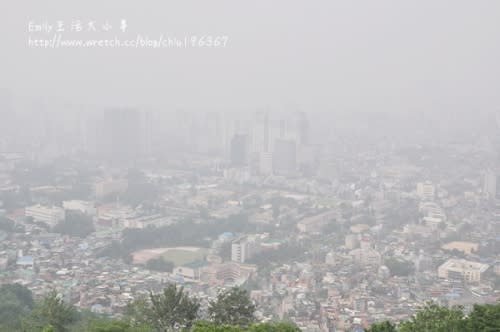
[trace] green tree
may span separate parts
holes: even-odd
[[[188,328],[192,326],[193,321],[197,318],[200,305],[197,299],[189,297],[182,287],[178,287],[174,284],[171,284],[163,290],[163,293],[157,294],[150,293],[151,308],[150,313],[151,325],[157,330],[162,332],[167,331],[177,331],[181,329]]]
[[[254,324],[250,326],[249,331],[250,332],[301,332],[301,331],[295,324],[286,322],[280,322],[276,323],[268,323]]]
[[[487,332],[500,331],[500,304],[493,305],[489,304],[484,305],[474,305],[473,309],[470,313],[467,319],[467,324],[468,331],[480,331]]]
[[[265,323],[253,324],[248,327],[237,326],[233,325],[229,325],[217,324],[212,322],[202,321],[196,321],[191,332],[257,332],[299,332],[301,331],[295,324],[282,322],[274,323]]]
[[[128,322],[120,320],[111,320],[101,319],[94,321],[91,325],[91,329],[90,327],[89,332],[150,332],[153,330],[146,325],[136,326],[132,325]]]
[[[248,262],[252,264],[255,264],[261,269],[279,264],[286,263],[295,260],[303,255],[305,250],[303,245],[292,243],[284,243],[277,248],[279,249],[269,250],[253,256]]]
[[[91,217],[79,211],[67,211],[65,219],[61,221],[55,226],[54,225],[53,231],[58,233],[65,234],[72,236],[75,236],[83,238],[90,234],[95,230],[94,228],[93,221]]]
[[[13,232],[15,228],[15,222],[10,219],[6,218],[7,217],[0,216],[0,230],[2,230],[8,232]]]
[[[119,199],[135,207],[145,202],[151,202],[155,200],[160,192],[158,186],[148,181],[147,177],[139,170],[130,170],[128,176],[128,186],[126,191]]]
[[[396,326],[390,322],[388,321],[383,321],[385,322],[376,323],[372,325],[369,329],[365,329],[365,332],[397,332]]]
[[[191,332],[241,332],[244,330],[240,327],[236,326],[225,325],[212,323],[213,322],[203,321],[196,321],[193,326]]]
[[[434,304],[427,304],[424,308],[418,311],[416,315],[409,320],[401,323],[399,327],[401,332],[445,332],[464,331],[464,316],[462,307],[456,306],[448,308]]]
[[[392,275],[397,276],[408,276],[414,273],[415,268],[413,263],[402,259],[394,258],[390,258],[385,260],[385,264],[389,269]]]
[[[0,331],[15,331],[21,328],[22,317],[28,314],[34,308],[34,300],[31,291],[25,287],[19,284],[7,284],[0,287]]]
[[[129,322],[133,326],[141,326],[150,324],[152,320],[151,314],[152,312],[149,297],[145,296],[140,296],[132,302],[128,304],[125,310],[125,316]]]
[[[251,300],[247,291],[238,287],[234,287],[230,289],[220,292],[215,300],[209,302],[208,312],[210,317],[215,324],[225,324],[239,326],[247,326],[255,321],[254,312],[255,314],[256,307]]]
[[[34,309],[23,323],[23,330],[28,332],[41,331],[46,327],[51,326],[55,332],[63,332],[68,331],[70,326],[74,323],[78,321],[79,317],[78,313],[74,307],[63,302],[55,291],[51,291],[48,295],[44,297],[42,301],[36,305]]]
[[[44,332],[55,332],[54,328],[50,325],[46,327],[41,331]]]
[[[151,259],[146,262],[146,268],[150,269],[151,270],[163,272],[172,272],[172,271],[174,267],[174,263],[165,259],[166,258],[159,256],[161,257]]]

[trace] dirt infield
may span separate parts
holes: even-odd
[[[145,264],[148,260],[159,257],[166,254],[170,251],[180,252],[184,251],[185,252],[191,252],[196,255],[198,253],[202,253],[204,249],[195,247],[174,247],[170,248],[159,248],[147,249],[139,250],[133,253],[132,252],[133,260],[133,264]]]

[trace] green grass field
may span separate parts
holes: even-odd
[[[202,249],[195,251],[191,251],[179,249],[172,249],[161,255],[164,259],[173,262],[175,266],[178,266],[190,263],[197,260],[203,259],[206,254],[206,250]]]

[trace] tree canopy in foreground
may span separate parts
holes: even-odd
[[[250,299],[247,292],[236,287],[222,292],[209,304],[207,321],[200,318],[200,302],[195,298],[190,296],[183,288],[173,284],[169,285],[160,293],[138,298],[129,305],[122,319],[115,319],[86,312],[80,312],[72,305],[66,302],[54,291],[48,293],[42,300],[35,302],[30,290],[18,284],[0,286],[0,331],[25,332],[170,332],[178,331],[189,332],[300,332],[299,328],[292,323],[279,322],[257,323],[254,318],[255,306]],[[366,332],[500,332],[500,303],[495,304],[475,305],[471,311],[467,313],[459,306],[449,308],[430,303],[420,310],[410,319],[397,323],[386,321],[373,324]]]

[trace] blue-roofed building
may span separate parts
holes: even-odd
[[[222,233],[219,237],[219,240],[224,242],[228,242],[232,240],[234,236],[231,232],[226,232]]]
[[[25,268],[33,268],[34,266],[34,258],[31,256],[21,256],[19,257],[18,258],[16,264],[18,267]]]

